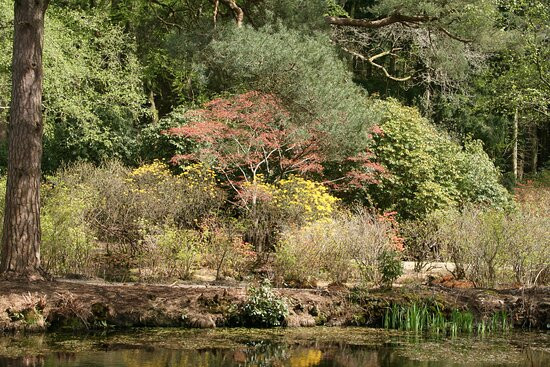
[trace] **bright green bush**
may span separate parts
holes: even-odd
[[[141,80],[141,69],[137,59],[135,42],[121,26],[114,25],[110,20],[108,12],[94,10],[85,12],[71,9],[66,6],[49,6],[45,22],[43,67],[44,65],[44,154],[43,169],[47,172],[54,172],[61,164],[83,159],[96,162],[115,158],[127,161],[135,159],[137,129],[139,121],[145,111],[142,107],[145,101]],[[0,106],[8,106],[10,97],[11,57],[13,2],[2,0],[0,4],[0,57]],[[8,110],[0,107],[0,122],[5,122]]]
[[[43,185],[42,192],[41,226],[42,232],[41,259],[43,268],[52,274],[62,275],[73,274],[92,276],[96,275],[98,268],[96,262],[99,250],[99,246],[92,230],[87,221],[87,215],[93,203],[85,187],[69,187],[62,183],[54,186]]]
[[[383,250],[378,258],[378,269],[381,275],[381,284],[387,287],[391,287],[393,283],[397,278],[403,274],[403,265],[400,254],[395,250]]]
[[[235,317],[238,323],[244,326],[255,327],[276,327],[282,325],[289,312],[285,300],[273,292],[270,282],[265,280],[258,286],[252,286],[248,289],[246,301],[237,309]]]
[[[373,143],[371,148],[376,157],[377,162],[383,165],[388,172],[380,177],[380,183],[369,187],[369,191],[376,205],[383,210],[396,210],[402,218],[422,218],[427,214],[438,209],[463,206],[469,203],[478,203],[502,208],[510,205],[511,201],[506,189],[499,183],[500,175],[489,158],[484,152],[480,143],[476,141],[468,141],[463,148],[454,142],[445,134],[440,132],[418,113],[415,108],[404,107],[395,101],[374,101],[371,108],[372,117],[377,121],[381,131],[374,135]]]

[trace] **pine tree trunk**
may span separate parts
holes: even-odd
[[[12,72],[12,98],[10,112],[10,122],[8,130],[8,170],[0,267],[0,274],[5,278],[25,278],[31,280],[44,278],[40,265],[40,186],[43,124],[42,117],[42,82],[43,78],[42,55],[44,28],[44,16],[49,0],[16,0],[14,7],[14,30]]]
[[[519,122],[519,112],[517,108],[516,109],[514,114],[513,129],[513,138],[512,145],[513,143],[512,162],[512,167],[514,178],[516,181],[518,178],[518,134],[519,126],[518,128]]]
[[[537,171],[538,161],[538,152],[539,148],[538,141],[538,131],[537,127],[534,123],[531,127],[530,131],[531,135],[531,160],[530,164],[531,168],[531,173],[536,175]]]

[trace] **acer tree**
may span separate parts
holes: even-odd
[[[239,197],[242,193],[242,185],[246,183],[250,184],[258,181],[260,174],[263,181],[274,182],[292,173],[303,174],[322,171],[322,153],[318,142],[319,136],[314,127],[299,127],[292,124],[290,115],[278,98],[273,95],[253,91],[227,98],[218,98],[206,103],[202,109],[191,111],[186,116],[191,120],[186,125],[166,130],[166,134],[188,138],[198,145],[192,153],[173,156],[172,162],[177,163],[183,160],[196,160],[205,161],[222,174],[226,181]]]
[[[44,28],[44,16],[50,0],[19,0],[14,2],[14,28],[12,70],[12,95],[8,136],[8,169],[0,268],[1,277],[10,278],[43,279],[43,274],[40,264],[40,189],[43,123],[42,114],[42,82],[43,78],[42,59]]]

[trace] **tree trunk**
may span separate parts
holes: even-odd
[[[151,89],[149,92],[148,99],[150,106],[150,108],[152,119],[153,124],[158,124],[159,120],[159,115],[158,111],[156,107],[155,98],[153,90]]]
[[[242,27],[244,17],[244,13],[242,9],[237,5],[235,0],[221,0],[224,4],[230,8],[234,14],[235,20],[238,28]]]
[[[517,107],[515,110],[514,116],[513,127],[513,138],[512,145],[513,143],[512,162],[512,169],[515,181],[516,180],[518,179],[518,138],[519,112]]]
[[[44,278],[40,265],[40,186],[43,124],[42,117],[42,82],[43,78],[42,55],[44,28],[44,16],[49,0],[16,0],[14,7],[14,29],[12,71],[12,98],[10,112],[10,122],[8,130],[8,161],[7,182],[0,268],[0,274],[6,278],[26,278],[30,280]]]
[[[531,160],[530,164],[531,168],[531,173],[536,175],[537,171],[538,161],[538,152],[539,148],[538,141],[538,132],[537,125],[533,124],[532,123],[530,131],[531,135],[530,139],[531,147]]]

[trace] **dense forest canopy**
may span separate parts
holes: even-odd
[[[208,233],[203,227],[213,213],[225,212],[215,230],[239,235],[258,251],[277,248],[283,229],[307,224],[341,208],[366,207],[379,212],[393,212],[398,221],[421,221],[442,210],[465,211],[479,207],[512,212],[517,209],[511,190],[525,178],[544,178],[550,163],[550,5],[544,0],[87,0],[52,0],[46,13],[43,58],[44,76],[42,106],[44,125],[43,181],[52,185],[46,192],[46,215],[61,215],[56,206],[64,195],[75,195],[74,231],[66,236],[88,247],[90,235],[109,241],[143,244],[154,235],[192,236],[189,231]],[[10,111],[14,22],[12,1],[0,0],[0,170],[7,171],[7,134]],[[171,200],[157,189],[189,190],[202,181],[212,196],[196,191],[197,201],[188,202],[178,196],[171,211],[148,212],[137,201],[152,203],[138,196],[146,192],[159,201]],[[81,185],[91,191],[75,193],[70,185]],[[127,218],[119,210],[131,207],[136,211]],[[113,197],[110,208],[97,197]],[[102,187],[110,173],[112,188]],[[91,214],[95,224],[88,228]]]
[[[314,122],[331,135],[330,142],[339,149],[345,144],[346,155],[365,146],[362,130],[372,124],[364,102],[367,94],[396,98],[406,105],[415,106],[436,125],[448,130],[459,142],[470,136],[483,141],[487,152],[502,171],[513,173],[513,161],[517,159],[516,175],[540,170],[548,159],[548,31],[549,8],[545,1],[479,0],[443,1],[342,1],[329,0],[241,1],[165,1],[132,0],[128,1],[52,1],[46,20],[44,110],[46,123],[44,169],[53,173],[61,164],[80,159],[96,162],[115,157],[130,163],[141,161],[143,150],[139,144],[150,144],[151,126],[177,109],[192,109],[221,94],[256,90],[277,95],[301,125]],[[0,56],[0,119],[7,120],[10,94],[11,2],[2,0],[0,39],[4,51]],[[518,150],[514,151],[514,126],[517,126]]]

